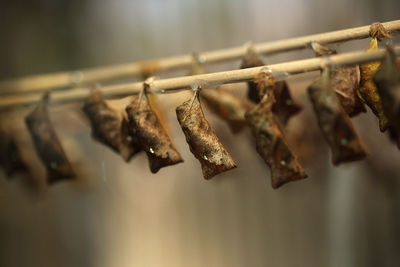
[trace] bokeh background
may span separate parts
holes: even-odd
[[[175,117],[175,107],[190,96],[186,93],[159,96],[159,102],[170,127],[171,134],[186,163],[163,169],[153,176],[148,169],[146,156],[141,154],[127,164],[118,155],[91,139],[89,125],[80,112],[80,104],[51,106],[51,117],[57,132],[70,158],[80,175],[77,182],[65,182],[46,188],[44,170],[34,151],[22,119],[32,108],[21,109],[1,115],[17,137],[25,157],[30,159],[30,175],[20,175],[8,180],[0,170],[0,266],[60,267],[204,266],[398,266],[400,261],[400,152],[378,128],[377,121],[370,111],[353,120],[371,154],[367,160],[336,167],[332,166],[328,149],[321,137],[304,91],[318,73],[311,73],[288,78],[294,96],[305,106],[305,112],[291,120],[287,130],[292,144],[298,150],[309,177],[305,180],[288,184],[277,190],[271,189],[269,169],[254,150],[254,142],[248,129],[237,135],[231,134],[223,121],[206,111],[207,118],[238,164],[238,168],[206,182],[202,177],[200,166],[189,150]],[[307,0],[201,0],[107,0],[53,0],[21,1],[1,0],[0,5],[0,79],[26,75],[135,61],[240,45],[250,41],[256,43],[346,28],[399,19],[400,3],[396,0],[343,0],[329,1]],[[265,57],[265,62],[272,63],[314,56],[311,51],[298,51]],[[367,39],[334,46],[340,51],[363,49],[369,44]],[[240,65],[239,61],[209,66],[209,71],[235,69]],[[183,75],[189,71],[159,74],[163,77]],[[245,85],[235,85],[234,90],[244,93]]]

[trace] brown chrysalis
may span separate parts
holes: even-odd
[[[129,161],[140,149],[136,141],[135,136],[131,135],[129,131],[127,116],[125,112],[111,106],[103,99],[99,90],[92,90],[88,99],[83,107],[84,112],[90,121],[91,125],[93,138],[106,145],[122,156],[125,161]]]
[[[367,155],[365,146],[360,139],[350,119],[343,109],[333,89],[332,82],[330,76],[330,70],[326,68],[323,71],[319,79],[317,80],[308,87],[308,94],[314,108],[315,113],[317,117],[318,123],[321,130],[332,151],[332,160],[333,164],[337,165],[341,163],[354,161],[364,159]]]
[[[49,184],[51,184],[62,180],[74,178],[75,174],[58,138],[50,120],[48,113],[48,94],[46,94],[43,99],[31,113],[24,119],[35,146],[38,155],[45,166],[47,171],[47,180]]]
[[[0,165],[4,170],[8,177],[11,177],[15,173],[21,171],[25,171],[27,168],[21,157],[19,150],[15,141],[14,137],[8,133],[0,130]]]
[[[174,146],[166,130],[163,126],[153,108],[150,104],[146,90],[150,85],[145,82],[143,92],[138,96],[133,96],[132,101],[126,108],[129,120],[129,128],[131,132],[136,138],[141,149],[146,152],[149,162],[150,169],[152,173],[156,173],[163,167],[177,164],[183,162],[183,161],[179,153]]]
[[[384,112],[382,105],[381,99],[379,95],[376,87],[372,79],[376,71],[380,67],[380,62],[370,62],[368,63],[360,64],[360,83],[359,94],[362,100],[370,107],[374,114],[378,117],[380,130],[383,132],[387,129],[388,125],[388,120]],[[377,39],[373,38],[371,41],[369,46],[367,50],[374,50],[378,49]]]
[[[222,87],[218,87],[218,88],[210,90],[203,90],[200,95],[201,98],[212,111],[218,116],[227,122],[230,128],[233,133],[237,133],[243,129],[247,124],[244,116],[246,112],[252,108],[253,104],[249,101],[240,97],[233,93],[227,90]]]
[[[357,92],[359,88],[360,74],[359,65],[353,66],[336,68],[331,71],[331,75],[332,85],[338,99],[346,113],[351,117],[355,116],[362,112],[366,112],[364,105],[358,95]],[[316,56],[325,56],[337,54],[336,50],[323,46],[316,42],[311,43],[312,48],[316,54]]]
[[[290,150],[285,137],[282,131],[278,117],[273,112],[273,106],[275,102],[275,99],[272,87],[268,87],[261,101],[256,106],[246,113],[245,117],[252,132],[256,140],[256,147],[257,151],[264,160],[269,166],[271,170],[271,182],[273,188],[277,188],[286,183],[289,182],[306,178],[307,176],[303,168],[298,161],[297,156]],[[258,85],[263,84],[268,84],[268,82],[260,83],[260,74],[256,78],[258,81]]]
[[[185,135],[187,143],[189,144],[190,150],[196,158],[200,161],[204,178],[209,179],[218,174],[237,167],[231,156],[220,141],[204,116],[199,99],[199,91],[197,90],[193,98],[185,102],[176,108],[177,118]]]
[[[384,111],[389,121],[390,126],[389,131],[393,139],[395,139],[399,148],[400,148],[400,90],[400,72],[397,66],[396,61],[396,56],[392,48],[388,48],[387,53],[380,67],[374,75],[373,80],[377,88],[382,101]]]
[[[351,117],[355,116],[362,112],[366,112],[365,106],[362,102],[357,93],[359,87],[360,77],[360,72],[358,64],[357,66],[353,66],[334,69],[332,72],[332,85],[337,96],[345,112]]]
[[[290,118],[295,115],[299,113],[302,109],[301,105],[298,104],[292,97],[287,84],[285,81],[279,81],[275,83],[273,90],[274,90],[275,102],[272,108],[272,110],[282,124],[286,125]]]
[[[229,91],[225,90],[223,86],[220,86],[215,89],[211,90],[202,90],[200,97],[201,99],[212,112],[222,119],[227,122],[230,128],[233,133],[237,133],[241,131],[246,125],[246,121],[244,117],[245,112],[252,108],[253,103],[246,99],[244,99]],[[200,61],[197,54],[193,54],[193,58],[190,75],[194,75],[206,73],[206,71],[203,65]]]
[[[273,111],[283,125],[286,125],[289,119],[300,112],[302,108],[292,97],[288,86],[286,81],[278,81],[276,82],[269,79],[269,85],[273,90],[275,99],[275,103],[273,105]],[[241,68],[247,68],[261,66],[265,65],[260,56],[252,49],[248,49],[248,51],[244,58],[242,62]],[[265,92],[259,91],[260,87],[257,80],[253,80],[248,82],[248,98],[254,102],[259,103],[263,96]],[[265,85],[261,87],[265,90],[267,85]]]

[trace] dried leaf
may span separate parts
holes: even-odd
[[[25,119],[25,121],[36,149],[36,151],[41,160],[46,167],[47,173],[47,180],[49,184],[51,184],[62,180],[75,178],[75,174],[53,127],[48,114],[47,106],[48,96],[46,95],[42,101],[37,106]]]
[[[383,132],[387,129],[388,125],[388,120],[384,113],[381,100],[376,87],[372,80],[373,76],[380,65],[380,62],[371,62],[369,63],[365,63],[360,65],[360,82],[359,95],[364,102],[370,107],[374,114],[378,117],[380,130]],[[377,39],[373,38],[371,41],[369,46],[367,50],[374,50],[378,49]]]
[[[245,116],[248,123],[256,140],[256,147],[257,151],[264,160],[269,166],[271,170],[271,182],[273,188],[277,188],[288,182],[306,178],[307,176],[303,168],[298,161],[297,157],[290,149],[283,133],[280,127],[280,122],[276,116],[272,111],[275,100],[273,92],[269,89],[263,97],[260,103],[255,106],[254,108],[247,112]]]
[[[309,96],[314,108],[315,113],[317,117],[319,126],[332,151],[332,162],[336,165],[342,163],[364,159],[367,155],[365,146],[360,139],[350,119],[341,106],[334,92],[329,70],[325,69],[322,73],[319,79],[309,86],[308,91]]]
[[[237,133],[243,129],[247,124],[244,116],[246,112],[252,108],[253,104],[249,101],[240,97],[229,91],[222,88],[223,87],[219,87],[215,89],[203,90],[200,95],[201,98],[212,111],[218,116],[227,122],[230,128],[233,133]]]
[[[134,155],[140,151],[136,138],[127,131],[129,130],[127,116],[125,112],[113,107],[103,100],[101,93],[97,90],[93,90],[90,95],[83,108],[84,113],[85,113],[90,121],[92,130],[92,135],[95,139],[109,147],[116,152],[121,154],[125,161],[129,161],[132,157]]]
[[[129,128],[133,135],[137,137],[138,143],[141,149],[146,152],[149,162],[150,169],[152,173],[156,173],[163,167],[177,164],[183,161],[179,153],[174,146],[166,130],[162,125],[160,121],[149,102],[146,92],[143,96],[133,96],[131,104],[127,106],[126,110],[129,120]]]
[[[389,121],[390,126],[389,129],[392,137],[396,139],[398,147],[400,148],[400,140],[399,136],[400,132],[400,72],[397,67],[396,60],[396,56],[394,52],[391,48],[388,48],[387,53],[381,65],[375,74],[373,80],[377,88],[382,101],[384,111]]]
[[[200,103],[198,91],[197,91],[193,99],[185,102],[176,108],[176,112],[178,120],[185,135],[187,143],[189,144],[190,150],[196,158],[200,161],[204,178],[209,179],[218,174],[232,169],[236,167],[236,165],[231,156],[220,141],[204,116]]]
[[[18,147],[13,136],[3,131],[0,131],[0,164],[3,168],[8,177],[12,176],[15,173],[21,171],[26,171],[27,168],[21,157]]]

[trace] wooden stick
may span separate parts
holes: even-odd
[[[29,76],[0,82],[0,94],[35,92],[41,92],[59,88],[79,85],[125,77],[142,75],[147,72],[159,72],[168,70],[185,68],[190,66],[192,61],[192,54],[182,55],[154,60],[130,63],[112,66],[92,68],[87,69],[49,74]],[[365,38],[369,36],[370,25],[359,27],[305,36],[257,44],[252,45],[256,52],[264,55],[307,48],[311,41],[316,41],[322,44],[337,43],[357,39]],[[240,46],[231,48],[205,52],[199,54],[199,58],[203,61],[208,63],[239,59],[246,53],[246,46]],[[392,34],[400,33],[400,20],[395,20],[381,24]]]
[[[157,92],[166,93],[170,91],[191,88],[194,84],[198,84],[205,88],[211,88],[220,84],[231,83],[236,83],[251,80],[254,76],[262,71],[271,70],[273,75],[277,75],[277,80],[286,78],[284,77],[279,77],[281,73],[291,75],[313,71],[322,69],[327,64],[334,66],[344,66],[382,60],[386,52],[385,48],[374,51],[360,51],[340,54],[327,57],[323,57],[294,61],[258,67],[197,75],[157,80],[153,80],[152,87]],[[137,82],[101,87],[101,91],[105,97],[121,97],[139,93],[143,87],[143,82]],[[89,88],[77,88],[79,89],[64,91],[56,91],[51,94],[51,103],[64,103],[85,100],[89,94]],[[24,95],[12,95],[0,98],[0,109],[8,108],[17,105],[22,105],[33,104],[41,99],[41,93],[33,93]],[[400,46],[397,46],[393,49],[398,57],[400,54]]]

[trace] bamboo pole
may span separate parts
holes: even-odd
[[[154,80],[151,86],[159,93],[166,93],[191,88],[194,84],[198,84],[205,88],[212,88],[218,85],[228,83],[235,83],[249,81],[257,74],[267,69],[272,71],[273,75],[278,74],[277,80],[285,78],[278,75],[284,73],[289,75],[293,75],[322,69],[327,64],[334,66],[344,66],[382,60],[386,52],[385,48],[373,51],[359,51],[334,55],[327,57],[321,57],[269,65],[245,69],[227,71],[182,77]],[[143,82],[106,86],[99,89],[105,97],[121,97],[139,93],[143,87]],[[85,100],[89,95],[89,88],[77,88],[79,89],[64,91],[56,91],[51,94],[51,103],[64,103]],[[18,105],[28,105],[38,102],[41,98],[41,93],[33,93],[24,95],[12,95],[0,98],[0,109],[9,108]],[[400,56],[400,45],[393,48],[396,55]]]
[[[190,66],[192,61],[192,55],[187,54],[185,55],[177,56],[147,61],[137,62],[111,66],[92,68],[74,71],[60,72],[51,74],[35,75],[0,82],[0,94],[36,92],[41,92],[64,87],[74,86],[124,77],[143,75],[148,72],[154,73],[168,70],[185,68]],[[312,40],[322,44],[338,43],[356,39],[361,39],[369,36],[370,25],[359,27],[293,38],[256,44],[252,45],[256,52],[264,55],[307,48]],[[230,48],[199,53],[199,58],[204,62],[208,63],[239,59],[246,53],[246,46],[239,46]],[[393,34],[400,32],[400,20],[388,21],[382,24],[386,30]]]

